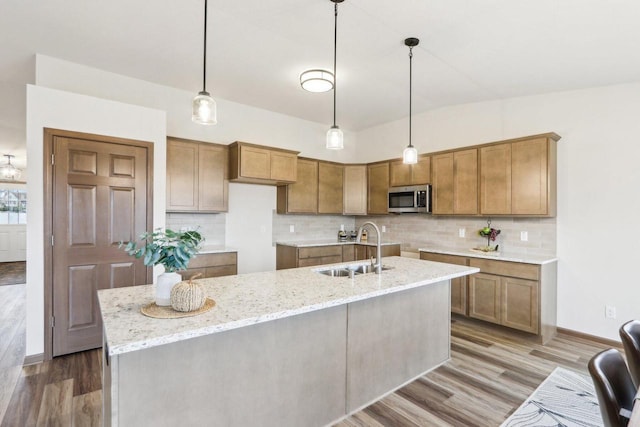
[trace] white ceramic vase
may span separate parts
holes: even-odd
[[[159,275],[157,280],[155,300],[157,306],[170,306],[171,302],[170,297],[172,288],[178,283],[182,281],[182,278],[180,274],[173,272],[166,272]]]

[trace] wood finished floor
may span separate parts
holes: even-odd
[[[517,333],[464,319],[455,319],[452,324],[452,357],[449,362],[336,425],[340,427],[417,426],[499,426],[533,391],[555,367],[560,366],[586,373],[586,364],[593,355],[608,346],[574,336],[560,335],[545,346],[536,344]],[[99,349],[58,358],[39,365],[24,368],[12,397],[2,426],[98,426],[101,421],[101,398],[100,383],[101,359]]]
[[[21,261],[19,262],[4,262],[0,263],[0,286],[5,285],[9,285],[22,284],[26,283],[26,262]]]

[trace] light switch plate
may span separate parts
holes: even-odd
[[[386,226],[384,225],[382,225],[382,229],[381,230],[383,233],[386,232]]]
[[[294,225],[290,225],[290,233],[294,233],[295,232],[295,228]]]
[[[464,228],[459,228],[459,236],[460,238],[464,238],[466,234],[466,229]]]
[[[526,231],[521,231],[520,237],[521,241],[528,241],[528,232]]]

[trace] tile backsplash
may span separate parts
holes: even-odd
[[[356,217],[355,221],[357,227],[366,221],[372,221],[380,227],[385,226],[386,231],[383,235],[383,241],[393,241],[402,243],[402,251],[414,251],[422,247],[435,247],[456,250],[467,250],[473,247],[487,245],[487,239],[478,235],[478,231],[487,225],[487,218],[469,217],[441,217],[419,214],[402,214],[395,215]],[[501,230],[501,233],[491,245],[499,244],[500,250],[514,254],[541,256],[556,256],[556,218],[495,218],[491,219],[491,227]],[[525,230],[528,236],[528,241],[521,241],[521,234]],[[459,229],[464,229],[465,237],[459,237]]]
[[[347,232],[355,229],[355,218],[352,216],[330,215],[279,215],[274,210],[273,217],[273,243],[280,241],[316,240],[337,239],[337,234],[342,224]],[[294,229],[294,233],[290,231],[292,225]]]
[[[198,229],[205,239],[204,245],[209,246],[225,246],[225,234],[226,214],[222,213],[217,214],[195,213],[166,213],[166,227],[173,230],[190,229]]]

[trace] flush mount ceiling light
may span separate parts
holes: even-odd
[[[326,92],[334,88],[334,77],[333,73],[327,70],[319,69],[311,69],[305,71],[300,74],[300,83],[302,88],[310,92],[318,93],[322,92]]]
[[[416,164],[418,159],[418,153],[416,148],[412,146],[412,57],[413,59],[412,49],[419,44],[419,39],[415,38],[407,38],[404,42],[409,48],[409,58],[410,62],[409,73],[409,145],[403,150],[403,164]]]
[[[7,180],[16,180],[20,178],[22,171],[11,164],[11,159],[16,156],[12,155],[8,155],[6,154],[3,156],[7,157],[7,163],[0,166],[0,178]]]
[[[333,86],[333,126],[327,131],[326,146],[327,149],[338,150],[344,148],[344,138],[343,133],[336,124],[336,103],[337,81],[336,67],[337,49],[337,28],[338,4],[345,0],[329,0],[334,3],[334,58],[333,75],[334,79]]]
[[[217,111],[216,102],[206,90],[206,53],[207,31],[207,0],[204,0],[204,33],[203,68],[203,88],[193,100],[192,109],[192,120],[197,123],[207,125],[215,125],[217,122]]]

